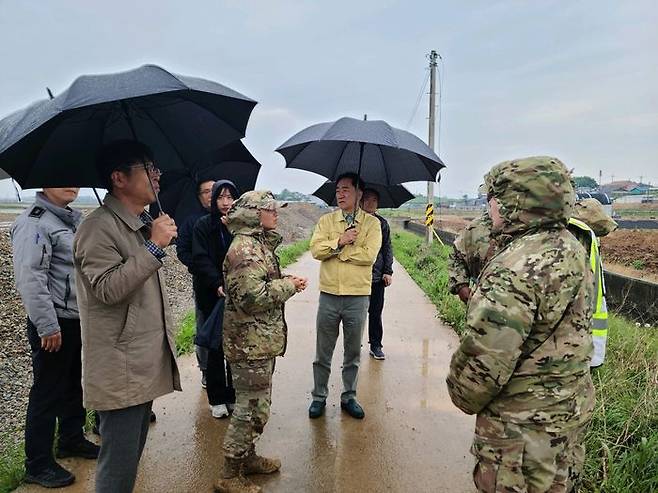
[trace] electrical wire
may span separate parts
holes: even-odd
[[[413,109],[410,117],[404,130],[408,130],[411,125],[412,124],[418,110],[420,103],[425,92],[426,87],[430,77],[430,72],[426,69],[427,72],[425,76],[419,92]]]

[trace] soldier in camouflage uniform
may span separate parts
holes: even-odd
[[[535,157],[501,163],[492,169],[489,186],[492,235],[497,241],[497,252],[485,266],[467,308],[467,333],[452,358],[447,383],[452,402],[467,414],[477,414],[472,452],[476,458],[474,480],[479,492],[569,492],[576,488],[584,458],[583,435],[593,410],[594,392],[589,370],[592,341],[590,330],[592,279],[586,251],[565,226],[573,211],[575,196],[568,171],[558,159],[547,157]]]
[[[215,486],[216,491],[228,493],[256,493],[262,490],[244,476],[250,474],[267,474],[280,470],[280,460],[261,457],[255,454],[255,442],[262,433],[270,413],[272,377],[275,357],[285,354],[287,331],[284,315],[284,303],[296,293],[305,289],[308,280],[293,276],[282,277],[275,250],[283,238],[275,232],[277,217],[277,205],[271,192],[253,191],[244,194],[233,204],[227,216],[227,225],[234,238],[224,261],[224,272],[226,299],[223,332],[223,346],[226,359],[231,363],[236,399],[235,406],[224,441],[225,464],[222,478]]]
[[[473,220],[456,238],[448,262],[450,292],[459,296],[464,303],[468,301],[471,291],[470,285],[475,282],[487,261],[493,254],[494,244],[491,240],[490,234],[491,228],[491,220],[486,210],[481,216]]]

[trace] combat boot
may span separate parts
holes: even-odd
[[[281,460],[274,458],[268,458],[257,455],[255,451],[255,447],[252,445],[249,453],[244,463],[244,468],[243,470],[245,475],[256,474],[270,474],[279,470],[281,466]]]
[[[217,493],[262,493],[262,489],[244,476],[244,460],[228,458],[225,458],[224,468],[221,479],[215,483],[214,488]]]

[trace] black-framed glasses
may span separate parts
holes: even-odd
[[[136,164],[130,165],[123,167],[126,169],[146,169],[147,173],[154,176],[161,176],[163,172],[152,163],[141,164]]]

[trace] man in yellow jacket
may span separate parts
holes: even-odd
[[[358,208],[364,185],[355,173],[347,173],[340,176],[336,182],[336,197],[339,210],[325,215],[319,221],[312,236],[310,248],[314,258],[321,261],[320,278],[320,295],[316,326],[316,356],[313,364],[314,386],[312,393],[313,400],[309,409],[309,418],[317,418],[323,415],[328,391],[328,381],[331,370],[331,361],[341,322],[343,327],[344,349],[342,376],[344,389],[341,395],[341,408],[354,418],[361,419],[366,415],[356,399],[356,389],[361,350],[361,344],[371,290],[372,268],[381,245],[381,228],[378,220]]]

